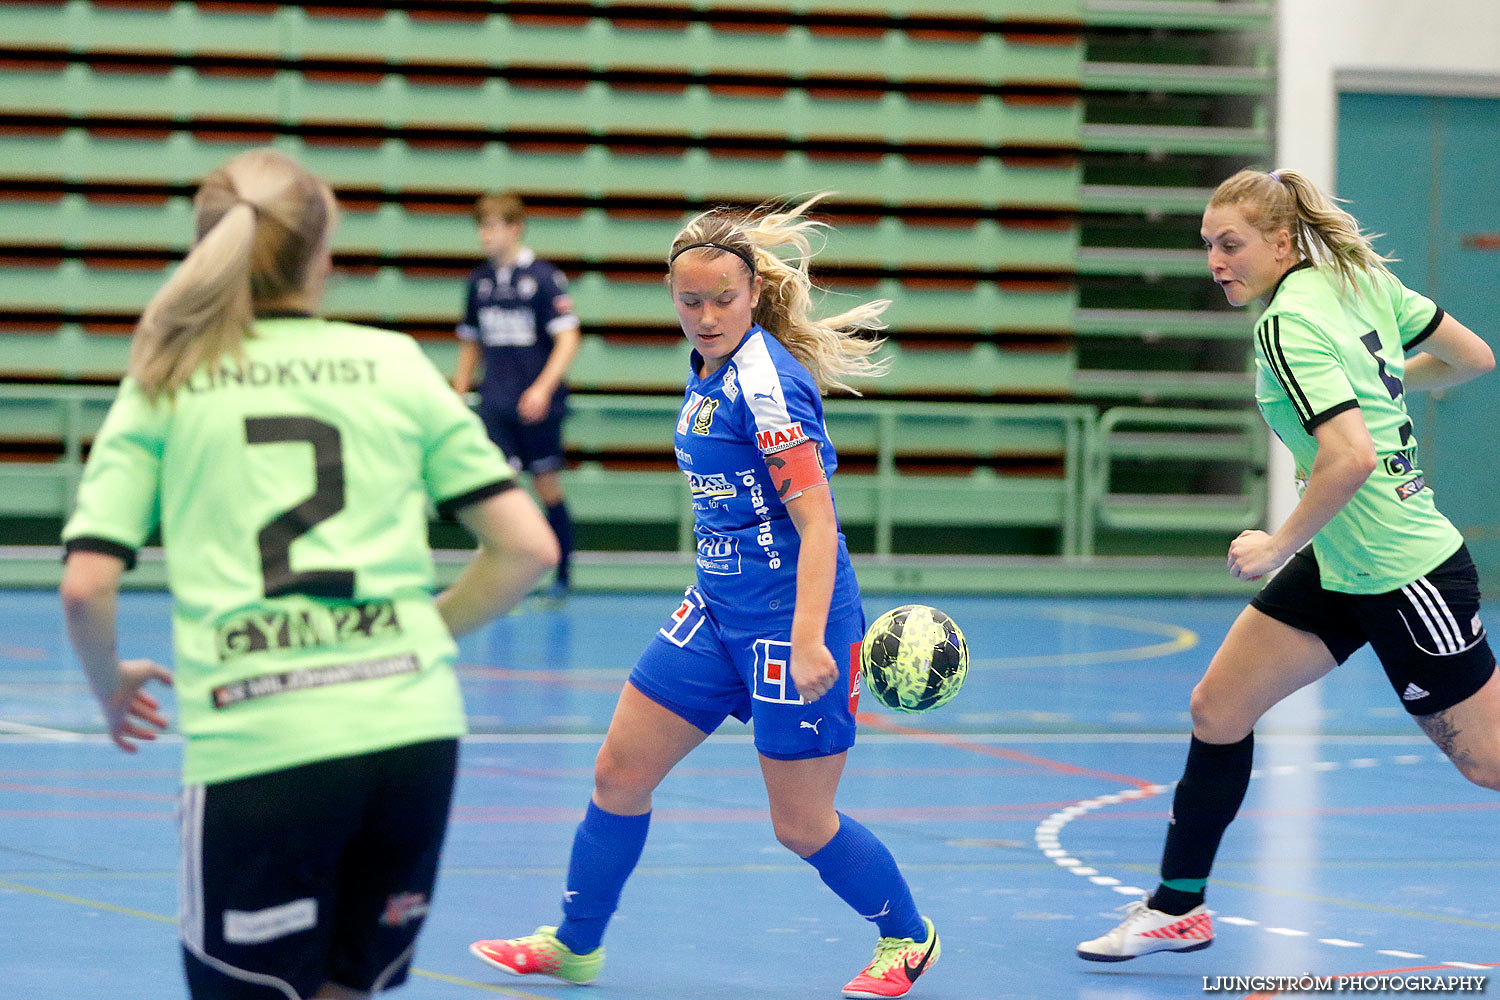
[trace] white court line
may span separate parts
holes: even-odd
[[[1147,890],[1121,883],[1120,879],[1102,874],[1075,857],[1060,844],[1059,835],[1062,828],[1077,817],[1121,801],[1143,798],[1169,790],[1174,786],[1157,784],[1144,788],[1127,788],[1114,793],[1081,800],[1051,814],[1038,825],[1035,836],[1040,848],[1046,841],[1044,854],[1076,875],[1087,877],[1090,882],[1118,893],[1140,897],[1150,894]],[[1309,932],[1293,928],[1261,926],[1258,921],[1243,917],[1213,913],[1214,918],[1221,923],[1241,927],[1260,927],[1266,933],[1295,938],[1311,936]],[[1363,756],[1343,763],[1320,761],[1306,766],[1312,771],[1328,771],[1345,767],[1365,769],[1378,766],[1382,760]],[[1365,943],[1338,938],[1319,938],[1319,943],[1343,949],[1365,947]],[[1428,759],[1424,755],[1403,754],[1390,757],[1388,763],[1410,765]],[[1383,948],[1379,954],[1406,959],[1424,959],[1424,954]],[[1270,768],[1272,777],[1298,772],[1301,766],[1287,765]],[[1459,962],[1444,962],[1440,964],[1459,968],[1492,968]],[[1251,773],[1253,778],[1264,780],[1267,774],[1258,770]],[[1438,761],[1446,760],[1440,755],[1436,755]]]

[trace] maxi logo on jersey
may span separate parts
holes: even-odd
[[[758,447],[763,454],[769,455],[792,448],[809,440],[800,422],[793,422],[784,427],[758,431],[756,437]]]

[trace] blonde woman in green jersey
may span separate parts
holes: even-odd
[[[1480,619],[1478,578],[1459,531],[1434,507],[1405,405],[1405,392],[1455,386],[1494,368],[1493,354],[1484,341],[1430,300],[1406,288],[1389,272],[1356,221],[1295,170],[1245,171],[1220,184],[1204,213],[1201,232],[1213,278],[1232,305],[1262,304],[1256,327],[1257,401],[1263,416],[1294,456],[1303,493],[1293,512],[1275,532],[1246,530],[1228,548],[1228,569],[1238,579],[1253,580],[1280,569],[1238,617],[1191,696],[1193,734],[1184,773],[1177,786],[1161,865],[1161,885],[1148,899],[1132,903],[1118,928],[1077,946],[1080,958],[1120,962],[1153,951],[1192,951],[1209,946],[1213,932],[1203,892],[1222,834],[1238,810],[1250,778],[1254,725],[1270,707],[1329,672],[1367,642],[1371,644],[1404,708],[1471,782],[1500,791],[1500,677]]]
[[[338,207],[328,186],[283,154],[263,148],[236,156],[204,181],[195,199],[196,239],[185,260],[148,305],[135,331],[128,374],[94,444],[64,537],[67,558],[61,590],[71,640],[118,747],[132,753],[168,724],[147,682],[174,684],[183,736],[181,937],[189,991],[196,1000],[354,1000],[403,983],[431,896],[464,727],[452,640],[517,602],[559,555],[552,532],[478,422],[410,337],[317,318]],[[116,653],[116,603],[121,575],[158,528],[163,541],[173,608],[175,670]],[[433,599],[434,565],[427,543],[428,505],[457,517],[479,540],[479,549],[453,586]]]

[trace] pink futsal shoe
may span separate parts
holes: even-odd
[[[576,955],[556,937],[556,927],[542,926],[534,934],[516,939],[481,940],[471,944],[470,950],[473,955],[492,967],[514,975],[540,974],[577,984],[591,983],[598,976],[606,952],[602,945],[589,953]]]
[[[873,959],[866,968],[843,988],[842,997],[847,998],[891,998],[906,996],[916,979],[939,959],[941,952],[940,942],[931,919],[923,917],[927,937],[920,943],[911,938],[882,937],[877,943]]]
[[[1183,915],[1171,915],[1150,908],[1145,898],[1126,905],[1124,921],[1104,936],[1080,943],[1077,947],[1077,955],[1086,961],[1117,962],[1160,951],[1191,952],[1209,947],[1213,940],[1212,918],[1205,905],[1201,904]]]

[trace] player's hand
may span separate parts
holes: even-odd
[[[1282,552],[1272,536],[1263,531],[1251,529],[1242,532],[1231,544],[1228,551],[1227,562],[1229,573],[1237,579],[1253,581],[1278,568],[1291,556]]]
[[[524,425],[538,423],[546,418],[550,409],[553,393],[540,386],[533,384],[522,393],[517,404],[517,416]]]
[[[791,653],[790,673],[796,689],[805,702],[813,702],[828,692],[839,680],[839,666],[825,645],[818,643],[803,647],[794,644]]]
[[[170,686],[173,682],[172,673],[165,667],[148,659],[133,659],[119,662],[119,679],[114,691],[99,697],[112,741],[123,751],[134,754],[137,750],[136,741],[154,741],[158,733],[167,729],[168,721],[161,712],[158,700],[142,689],[152,679]]]

